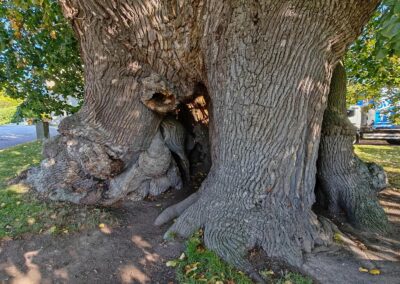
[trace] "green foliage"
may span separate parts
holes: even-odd
[[[394,189],[400,190],[400,147],[395,146],[361,145],[355,145],[355,153],[362,159],[369,162],[374,162],[382,166],[388,175],[389,182]]]
[[[372,18],[366,26],[362,34],[354,44],[350,46],[345,58],[345,63],[348,79],[348,85],[347,100],[348,104],[354,104],[359,100],[369,100],[373,99],[377,102],[383,96],[391,98],[394,105],[400,100],[400,54],[396,52],[398,43],[400,45],[400,31],[391,38],[385,36],[388,22],[398,21],[398,14],[397,10],[400,3],[394,3],[394,1],[385,1],[377,10]],[[399,38],[397,43],[391,41],[396,38]]]
[[[400,1],[396,0],[384,0],[381,5],[378,9],[380,13],[380,17],[378,18],[376,28],[377,28],[376,45],[376,55],[378,59],[382,59],[389,55],[389,56],[394,55],[400,56]]]
[[[5,238],[14,238],[25,234],[44,233],[61,233],[66,234],[70,232],[90,228],[95,228],[101,223],[106,223],[111,225],[116,223],[115,219],[107,210],[89,207],[82,207],[61,203],[46,203],[38,199],[30,192],[26,186],[20,184],[12,185],[8,185],[7,181],[16,176],[22,171],[33,165],[37,165],[42,158],[40,153],[42,146],[40,142],[33,142],[2,150],[0,150],[0,239]]]
[[[20,116],[39,119],[53,112],[58,116],[64,112],[71,113],[77,111],[78,107],[73,107],[67,102],[68,98],[82,99],[83,91],[83,76],[82,65],[78,50],[78,45],[71,28],[64,18],[56,0],[30,0],[22,1],[2,0],[0,4],[0,86],[7,96],[23,100],[19,112]]]
[[[253,283],[250,278],[246,276],[243,272],[237,270],[223,261],[213,252],[206,249],[203,244],[202,239],[202,232],[200,231],[192,236],[187,242],[186,250],[179,259],[168,261],[166,265],[176,267],[176,276],[179,283],[191,284],[204,283],[221,284],[226,283],[245,284],[249,284]],[[269,283],[286,284],[311,284],[313,280],[298,273],[288,272],[282,275],[275,275],[273,271],[269,270],[264,271],[260,271],[260,273]]]

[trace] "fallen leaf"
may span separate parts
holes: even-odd
[[[363,267],[359,267],[359,272],[365,273],[368,272],[368,269],[367,269]]]
[[[368,272],[372,275],[380,275],[380,273],[381,273],[379,269],[372,269]]]
[[[198,267],[197,266],[201,263],[197,262],[195,263],[191,263],[193,264],[187,265],[185,267],[185,273],[186,275],[193,271],[197,270]]]
[[[166,264],[167,267],[176,267],[178,263],[177,260],[169,260],[171,261],[167,261]]]
[[[267,278],[270,276],[274,275],[274,271],[270,270],[263,270],[261,271],[260,272],[261,276],[263,276]]]
[[[101,223],[97,226],[100,228],[104,228],[105,226],[105,224],[103,223]]]
[[[183,252],[179,258],[179,260],[184,260],[185,259],[185,255]]]
[[[56,226],[53,226],[48,229],[48,233],[53,234],[56,232],[57,228]]]
[[[335,233],[333,238],[334,240],[334,241],[338,242],[342,242],[342,235],[339,233]]]
[[[201,244],[200,244],[196,247],[196,251],[199,253],[205,252],[205,247]]]
[[[56,39],[57,36],[55,31],[54,30],[50,32],[50,36],[52,39]]]

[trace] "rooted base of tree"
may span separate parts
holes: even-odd
[[[182,185],[180,172],[160,131],[156,132],[147,150],[139,153],[136,157],[129,157],[129,150],[122,148],[114,147],[108,143],[101,132],[86,125],[84,129],[77,125],[77,117],[71,117],[64,120],[59,129],[62,134],[44,144],[44,153],[45,159],[41,164],[40,168],[31,171],[28,180],[39,193],[48,197],[52,200],[67,201],[78,204],[93,204],[110,205],[127,197],[139,201],[148,195],[157,195],[171,188],[180,189]]]
[[[386,176],[383,170],[377,164],[366,164],[354,155],[351,147],[353,138],[350,136],[334,136],[332,137],[323,137],[320,146],[320,155],[319,159],[324,159],[325,165],[320,167],[318,174],[319,186],[326,198],[325,203],[329,213],[333,217],[339,217],[344,212],[348,221],[355,226],[361,229],[383,232],[387,231],[387,218],[385,213],[378,203],[377,196],[377,192],[386,187]],[[350,157],[349,161],[341,160],[346,156]],[[350,149],[350,153],[342,150],[347,148]]]
[[[303,260],[303,252],[309,252],[317,245],[328,245],[332,238],[331,231],[324,230],[314,213],[310,210],[295,209],[285,203],[264,205],[260,199],[260,204],[248,203],[239,192],[226,198],[226,195],[217,195],[215,189],[225,186],[217,179],[207,178],[199,192],[190,196],[185,200],[165,210],[155,221],[155,225],[160,225],[174,218],[178,217],[165,235],[166,240],[175,234],[187,238],[200,228],[204,228],[204,241],[207,247],[213,250],[225,260],[252,276],[255,280],[260,281],[260,277],[247,260],[248,251],[256,246],[263,249],[269,257],[277,257],[296,267],[301,267]]]
[[[348,221],[355,226],[361,229],[379,232],[384,232],[388,229],[387,218],[383,210],[378,203],[377,192],[383,189],[387,186],[387,177],[382,167],[372,163],[366,163],[362,161],[354,154],[353,145],[353,141],[356,133],[354,128],[351,124],[346,115],[346,77],[343,65],[340,62],[336,67],[332,78],[327,110],[325,111],[319,152],[317,177],[318,179],[319,201],[320,205],[326,208],[331,216],[336,217],[340,216],[344,213]]]

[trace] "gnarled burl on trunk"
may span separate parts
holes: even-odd
[[[170,231],[186,236],[203,226],[205,245],[245,272],[254,273],[245,258],[247,250],[255,246],[261,247],[272,257],[279,257],[295,265],[302,264],[302,252],[311,250],[315,244],[327,243],[329,237],[322,232],[320,224],[311,209],[315,199],[316,164],[323,116],[333,69],[347,47],[357,36],[379,2],[375,0],[296,0],[292,1],[270,0],[190,0],[184,1],[60,0],[65,16],[71,21],[80,43],[85,70],[85,103],[77,114],[63,121],[59,128],[61,136],[45,146],[46,161],[31,178],[38,189],[54,199],[93,204],[110,204],[130,194],[138,198],[163,191],[168,187],[180,187],[180,180],[176,163],[171,157],[171,143],[166,140],[165,130],[160,130],[164,117],[175,110],[178,105],[194,99],[196,86],[205,86],[210,98],[210,114],[209,118],[212,166],[199,191],[170,212],[172,216],[180,214]],[[185,158],[175,152],[181,158],[180,167],[186,164]],[[180,137],[174,145],[182,149]]]

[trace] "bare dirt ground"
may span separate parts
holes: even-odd
[[[361,284],[368,283],[377,283],[400,284],[400,191],[396,191],[392,189],[387,189],[379,193],[379,199],[387,214],[391,227],[391,231],[387,236],[382,236],[366,232],[362,233],[356,231],[346,224],[339,225],[341,232],[340,236],[336,242],[328,250],[306,256],[306,260],[304,271],[309,274],[320,283],[340,284],[347,283]],[[359,272],[360,267],[370,269],[378,269],[381,275],[372,275],[366,272]]]
[[[178,257],[183,248],[183,244],[178,242],[165,243],[162,237],[168,226],[157,228],[152,223],[163,208],[171,203],[171,193],[155,201],[127,202],[120,208],[115,209],[121,224],[118,228],[110,228],[106,227],[95,230],[60,236],[42,235],[35,236],[28,239],[8,241],[3,242],[0,247],[0,283],[3,281],[15,283],[164,283],[174,282],[175,276],[174,271],[165,265],[166,261]]]
[[[42,235],[34,236],[28,239],[5,241],[0,245],[0,282],[24,283],[176,283],[174,269],[165,266],[166,261],[177,258],[183,250],[183,243],[177,241],[166,243],[161,239],[168,226],[157,228],[151,224],[163,208],[176,201],[170,193],[154,201],[126,202],[121,208],[115,209],[121,220],[121,225],[117,228],[105,228],[62,236]],[[350,229],[346,232],[346,227],[341,228],[344,232],[340,240],[327,250],[306,256],[304,270],[320,283],[400,283],[400,191],[386,190],[380,194],[381,202],[387,212],[394,229],[389,236],[383,237],[365,234],[353,237]],[[378,268],[381,274],[376,276],[359,272],[359,267]]]

